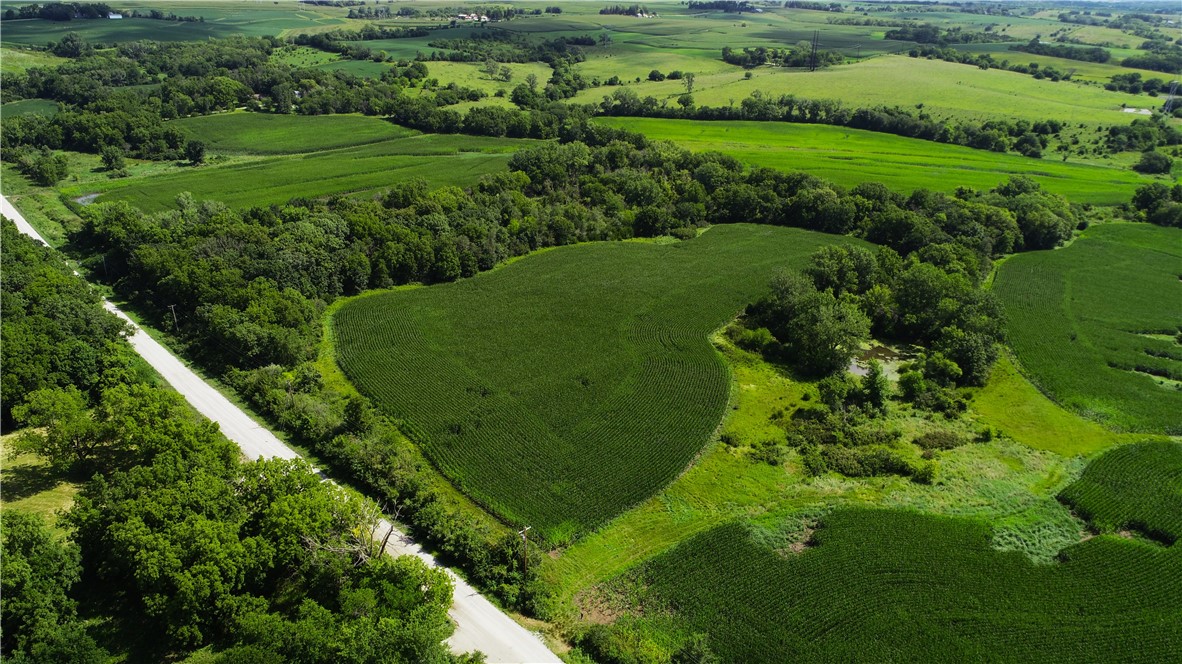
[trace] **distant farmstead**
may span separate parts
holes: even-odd
[[[112,20],[116,20],[123,19],[123,15],[119,13],[110,12],[112,13],[108,13],[108,19]]]

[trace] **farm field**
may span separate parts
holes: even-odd
[[[903,511],[843,510],[824,516],[803,550],[758,529],[732,523],[698,536],[617,582],[618,591],[649,607],[668,607],[673,617],[620,617],[614,628],[623,634],[645,634],[650,649],[686,642],[691,634],[706,634],[709,647],[724,661],[762,662],[859,660],[940,662],[990,659],[1003,652],[1020,661],[1084,660],[1098,652],[1119,652],[1129,661],[1163,661],[1182,648],[1182,611],[1175,600],[1182,589],[1182,551],[1102,536],[1067,548],[1062,562],[1039,566],[1019,555],[991,549],[989,527],[978,522],[919,515]],[[601,638],[610,653],[611,637]]]
[[[1,41],[6,44],[20,44],[41,46],[50,41],[56,41],[69,32],[76,32],[89,42],[112,43],[148,39],[162,41],[200,41],[210,37],[221,38],[239,35],[252,36],[279,35],[286,31],[314,31],[319,28],[342,27],[350,22],[345,18],[347,10],[325,7],[298,6],[291,2],[230,2],[222,0],[190,1],[143,1],[132,0],[117,5],[120,10],[137,9],[141,11],[156,9],[179,16],[202,16],[205,22],[180,22],[139,18],[125,18],[118,20],[95,19],[59,22],[36,19],[6,21]]]
[[[419,135],[419,133],[377,118],[357,115],[306,116],[243,112],[235,112],[178,119],[172,122],[191,136],[204,142],[209,150],[221,154],[253,155],[297,154],[357,146]]]
[[[740,68],[730,73],[697,76],[693,95],[697,105],[724,106],[739,102],[757,90],[768,95],[790,94],[809,99],[834,99],[855,107],[880,105],[914,107],[920,99],[924,110],[936,117],[1001,118],[1036,121],[1054,118],[1073,125],[1080,123],[1088,125],[1128,124],[1130,117],[1120,106],[1141,107],[1153,98],[1113,92],[1092,86],[1035,79],[1028,75],[993,69],[987,71],[961,64],[899,56],[882,56],[849,65],[831,67],[813,72],[768,68],[752,69],[752,78],[746,79]],[[682,81],[666,81],[628,85],[641,97],[650,96],[671,101],[686,91]],[[579,102],[598,102],[613,90],[609,86],[582,90],[574,99]]]
[[[572,664],[722,662],[1174,661],[1182,646],[1182,229],[1161,227],[1182,216],[1182,199],[1161,189],[1182,182],[1182,117],[1150,116],[1168,97],[1110,92],[1102,86],[1118,73],[1173,80],[1173,75],[1119,66],[1153,32],[1177,29],[1180,17],[1158,13],[1127,31],[1059,22],[1058,13],[1086,6],[844,3],[828,12],[762,4],[737,14],[666,0],[644,3],[646,17],[598,13],[611,2],[456,3],[440,0],[315,4],[310,0],[131,0],[113,7],[204,17],[197,23],[145,19],[3,22],[0,69],[6,81],[0,191],[101,293],[136,308],[135,318],[326,469],[376,500],[413,538]],[[803,104],[791,111],[841,121],[867,106],[899,109],[856,116],[901,133],[959,123],[943,135],[1001,152],[822,124],[599,116],[599,102],[621,91],[620,111],[670,116],[782,95],[840,102],[851,115]],[[1,507],[27,509],[54,521],[82,487],[34,455],[10,457],[11,435],[0,431]],[[889,29],[927,24],[1017,41],[950,43],[948,48],[1073,72],[1069,82],[906,55],[918,43],[883,39]],[[722,48],[806,48],[813,35],[847,61],[818,69],[724,63]],[[1105,43],[1113,60],[1096,64],[1008,50],[1032,39],[1053,43]],[[192,664],[223,661],[217,619],[167,657]],[[296,601],[271,606],[280,637],[310,624]],[[343,616],[370,587],[357,584],[313,600]],[[95,44],[67,60],[39,50],[70,31]],[[1117,23],[1156,6],[1135,0],[1091,14]],[[360,40],[374,28],[431,27],[423,38]],[[971,204],[911,192],[991,189],[1010,183]],[[172,49],[110,43],[144,39],[192,42],[181,64]],[[120,368],[85,364],[69,369],[103,382]],[[124,641],[87,609],[84,630]],[[455,16],[470,8],[495,15],[487,25]],[[60,72],[24,78],[19,72],[61,65]],[[407,126],[360,113],[394,112]],[[276,638],[277,660],[299,659]],[[232,35],[274,37],[218,45]],[[445,93],[450,83],[488,95]],[[537,96],[511,93],[531,79]],[[411,126],[473,133],[428,134]]]
[[[1136,188],[1152,180],[1133,171],[1091,164],[1065,163],[1050,155],[1040,160],[1010,154],[998,153],[875,132],[831,126],[767,122],[712,122],[642,118],[600,118],[596,122],[640,132],[653,139],[670,140],[693,151],[718,151],[735,157],[747,164],[786,170],[803,170],[849,187],[865,181],[881,182],[904,193],[921,187],[950,193],[962,185],[982,190],[993,188],[1011,175],[1028,175],[1036,180],[1046,189],[1080,203],[1112,205],[1128,202]]]
[[[1080,479],[1062,492],[1059,498],[1106,533],[1130,528],[1171,546],[1182,537],[1182,443],[1161,441],[1121,447],[1107,453],[1089,465]]]
[[[59,107],[57,103],[49,100],[39,99],[25,99],[6,103],[0,106],[0,115],[11,117],[25,115],[35,114],[51,116],[57,112]]]
[[[752,460],[744,450],[782,431],[768,420],[778,411],[794,409],[817,397],[815,385],[794,379],[761,358],[737,348],[720,333],[711,338],[731,369],[731,402],[718,437],[735,441],[733,446],[713,441],[690,468],[661,492],[562,550],[560,555],[544,562],[541,574],[555,593],[556,606],[571,604],[584,608],[579,598],[586,590],[658,555],[693,535],[741,518],[779,529],[783,523],[843,506],[889,506],[935,515],[974,517],[994,525],[993,546],[1001,550],[1019,551],[1035,561],[1051,562],[1062,548],[1079,541],[1082,525],[1054,497],[1082,471],[1085,462],[1071,450],[1042,451],[1006,436],[944,452],[939,456],[936,482],[928,487],[900,477],[849,478],[835,475],[809,479],[799,455],[793,450],[778,467]],[[1028,427],[1047,431],[1049,437],[1079,433],[1066,421],[1047,419],[1047,411],[1034,408],[1023,413]],[[894,413],[885,425],[912,434],[933,424],[906,410]],[[1063,411],[1084,430],[1102,428]],[[997,423],[973,405],[973,415],[994,427]],[[1034,395],[1034,404],[1049,401],[1026,383],[1025,388]],[[1106,445],[1121,440],[1109,432]],[[1003,388],[1021,387],[1011,380]]]
[[[776,269],[796,264],[819,246],[852,240],[794,229],[739,225],[716,227],[696,239],[676,244],[630,243],[591,244],[549,251],[461,282],[364,296],[340,308],[334,318],[339,364],[353,382],[388,414],[401,419],[435,464],[459,487],[512,523],[529,523],[557,542],[600,524],[651,495],[683,470],[719,423],[728,395],[727,369],[706,337],[761,291]]]
[[[422,176],[433,186],[473,184],[481,175],[504,168],[510,154],[529,140],[426,134],[417,134],[349,147],[298,154],[214,163],[142,179],[128,178],[90,185],[70,193],[75,196],[100,191],[99,202],[125,200],[148,212],[170,208],[178,193],[189,192],[199,199],[215,199],[234,207],[241,207],[285,202],[296,196],[318,197],[339,194],[356,194],[381,190],[397,180]],[[339,135],[328,141],[341,140]],[[254,139],[245,139],[248,146]]]
[[[1182,351],[1174,337],[1182,328],[1182,293],[1182,230],[1142,225],[1114,224],[1093,227],[1066,249],[1017,255],[1001,264],[993,288],[1005,306],[1008,319],[1009,340],[1022,367],[1036,385],[1065,407],[1119,430],[1182,434],[1182,390]]]

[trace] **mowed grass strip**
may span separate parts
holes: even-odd
[[[1065,549],[1063,562],[1039,566],[1018,553],[993,550],[989,526],[973,520],[926,516],[903,511],[849,509],[824,517],[810,547],[799,553],[779,553],[759,542],[743,524],[729,524],[698,536],[651,562],[640,576],[653,606],[671,608],[683,634],[704,633],[721,662],[812,662],[1087,661],[1104,658],[1097,653],[1117,653],[1124,662],[1172,661],[1182,648],[1182,551],[1102,536]]]
[[[1127,528],[1134,529],[1171,545],[1182,537],[1182,442],[1159,441],[1124,446],[1106,453],[1090,464],[1080,478],[1061,493],[1060,498],[1090,522],[1108,532]]]
[[[1049,191],[1066,196],[1073,202],[1112,205],[1128,202],[1136,188],[1152,180],[1128,169],[1063,162],[1050,155],[1042,160],[874,132],[833,126],[771,122],[724,121],[711,122],[644,118],[598,118],[597,122],[642,133],[650,138],[672,141],[693,151],[716,151],[731,155],[750,165],[787,170],[803,170],[849,187],[867,181],[881,182],[896,190],[908,193],[920,187],[949,193],[962,186],[983,190],[991,189],[1013,175],[1029,175]]]
[[[1062,405],[1120,431],[1182,434],[1182,348],[1174,338],[1182,326],[1182,230],[1140,224],[1116,223],[1093,227],[1071,245],[1060,250],[1015,255],[1000,266],[993,288],[1006,308],[1009,341],[1025,371],[1037,386]]]
[[[286,202],[294,197],[318,197],[379,191],[399,181],[417,177],[423,177],[433,186],[474,184],[481,175],[503,169],[513,151],[532,142],[528,140],[445,135],[414,135],[348,148],[200,166],[182,172],[145,178],[113,181],[98,201],[125,200],[146,211],[158,211],[172,207],[178,194],[189,191],[198,199],[215,199],[235,208]]]
[[[510,522],[533,525],[554,542],[602,523],[657,491],[685,468],[719,423],[729,394],[728,370],[707,336],[763,292],[776,269],[801,266],[816,247],[853,240],[795,229],[738,225],[715,227],[698,238],[676,244],[632,243],[589,244],[545,252],[457,283],[364,296],[341,307],[334,320],[339,363],[348,377],[384,411],[402,420],[430,458],[456,485]]]
[[[1142,437],[1135,434],[1118,434],[1093,421],[1065,409],[1042,393],[1020,373],[1008,355],[1002,355],[992,369],[987,384],[982,388],[973,392],[971,399],[972,410],[1000,433],[1034,449],[1047,450],[1066,456],[1089,455],[1117,444],[1126,436]]]

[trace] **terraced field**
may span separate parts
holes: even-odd
[[[1020,254],[1002,263],[993,288],[1007,309],[1009,340],[1025,372],[1039,388],[1066,407],[1118,430],[1182,434],[1182,347],[1175,338],[1182,326],[1182,230],[1139,224],[1110,224],[1091,228],[1066,249]]]
[[[669,140],[694,151],[716,151],[731,155],[747,164],[787,170],[803,170],[849,187],[864,182],[881,182],[903,193],[922,188],[951,192],[962,185],[982,190],[992,188],[1013,174],[1033,177],[1047,190],[1068,197],[1071,202],[1114,205],[1128,202],[1136,188],[1152,180],[1128,169],[1075,163],[1064,163],[1050,156],[1041,160],[1010,154],[997,153],[874,132],[822,125],[808,125],[774,122],[711,122],[639,118],[599,118],[597,122],[640,132],[653,139]]]
[[[912,662],[993,661],[1003,652],[1006,661],[1088,661],[1105,659],[1100,653],[1119,653],[1122,662],[1170,661],[1182,648],[1182,548],[1160,548],[1104,535],[1065,549],[1062,562],[1038,566],[1020,555],[991,549],[989,528],[979,522],[881,510],[842,510],[825,517],[803,553],[776,552],[742,524],[730,524],[698,536],[645,566],[626,586],[641,594],[646,606],[668,607],[675,618],[620,618],[615,629],[648,634],[650,648],[685,640],[688,633],[708,634],[708,644],[723,661],[761,662],[904,661]]]
[[[402,420],[432,460],[455,484],[510,522],[532,524],[554,542],[604,522],[648,496],[675,477],[697,453],[718,424],[728,397],[728,371],[706,337],[762,292],[775,269],[801,264],[817,246],[852,240],[794,229],[736,225],[715,227],[696,239],[676,244],[634,243],[590,244],[544,252],[500,269],[456,283],[365,296],[341,307],[334,319],[339,363],[349,378],[387,413]]]

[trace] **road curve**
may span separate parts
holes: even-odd
[[[478,650],[486,654],[490,663],[556,663],[562,661],[542,643],[539,637],[515,622],[449,569],[445,568],[404,533],[398,531],[390,540],[386,550],[392,555],[415,555],[431,566],[444,568],[452,578],[455,586],[450,614],[457,628],[447,642],[454,652],[460,653]],[[193,372],[112,304],[104,300],[104,307],[126,321],[134,330],[129,340],[134,349],[201,414],[218,424],[222,432],[240,447],[246,456],[253,459],[259,457],[293,459],[301,456],[283,443],[267,429],[258,424]],[[0,213],[14,221],[21,232],[43,243],[48,244],[4,196],[0,195]],[[384,533],[394,526],[383,520],[380,532]]]

